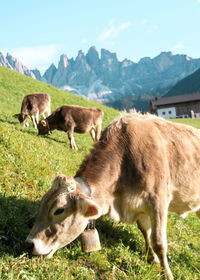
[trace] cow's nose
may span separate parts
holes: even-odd
[[[33,241],[29,240],[26,240],[25,243],[26,248],[28,251],[32,251],[34,247],[34,245]]]

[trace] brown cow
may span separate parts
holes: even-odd
[[[145,238],[148,257],[160,263],[168,278],[173,279],[167,258],[167,240],[166,231],[168,211],[172,211],[183,217],[192,212],[196,212],[200,218],[200,132],[196,129],[185,125],[173,123],[160,118],[148,115],[126,114],[113,121],[103,132],[99,142],[95,144],[94,148],[78,170],[74,178],[59,174],[55,179],[52,188],[46,193],[42,199],[38,217],[26,241],[27,245],[34,255],[45,255],[50,258],[56,250],[70,243],[83,232],[90,219],[96,219],[102,215],[107,214],[116,221],[123,221],[131,223],[137,221],[138,226]]]
[[[39,115],[41,115],[45,118],[44,112],[45,114],[46,112],[48,117],[49,116],[51,112],[50,107],[50,96],[46,93],[33,93],[35,94],[31,94],[24,97],[21,108],[21,113],[19,114],[15,114],[14,117],[18,118],[19,122],[22,123],[23,126],[29,126],[27,120],[30,115],[31,118],[34,126],[37,130],[37,125],[39,121]]]
[[[87,108],[79,106],[69,105],[63,105],[55,110],[51,115],[44,120],[40,120],[38,127],[39,135],[50,134],[53,129],[62,130],[68,133],[68,137],[70,141],[70,145],[72,149],[78,150],[73,136],[73,132],[82,133],[89,133],[90,131],[91,136],[94,141],[98,141],[100,136],[101,130],[101,126],[103,117],[103,113],[101,109],[97,108]]]

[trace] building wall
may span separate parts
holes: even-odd
[[[191,103],[181,104],[177,104],[176,109],[177,114],[178,116],[181,115],[186,115],[186,114],[190,116],[191,112],[192,109],[194,112],[195,113],[199,113],[200,111],[200,102],[195,102],[197,103]]]
[[[158,116],[160,116],[164,118],[168,118],[185,117],[191,117],[191,110],[193,110],[195,114],[196,117],[198,117],[200,112],[200,101],[195,101],[197,102],[191,102],[176,104],[162,105],[157,107],[157,112]],[[170,115],[169,112],[169,111],[171,111]],[[175,114],[174,112],[175,109]]]
[[[157,113],[159,117],[168,118],[168,119],[172,118],[176,118],[176,108],[174,107],[171,107],[167,108],[157,109]]]

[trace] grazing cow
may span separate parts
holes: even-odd
[[[45,114],[46,112],[48,117],[49,116],[51,112],[50,107],[50,97],[48,94],[44,93],[33,93],[35,94],[31,94],[24,97],[21,108],[21,113],[19,114],[15,114],[14,117],[18,118],[19,122],[22,123],[23,127],[25,126],[29,126],[27,120],[30,115],[31,118],[34,126],[37,130],[37,125],[39,121],[39,115],[41,115],[45,118],[44,112]]]
[[[122,115],[110,124],[104,131],[100,139],[96,144],[77,172],[74,178],[59,174],[55,179],[51,188],[42,199],[38,217],[31,231],[26,240],[26,245],[34,255],[45,255],[50,258],[56,250],[70,243],[84,231],[90,219],[96,219],[102,215],[107,214],[116,221],[123,221],[131,223],[136,221],[145,239],[148,258],[160,263],[169,280],[173,278],[167,259],[167,242],[166,231],[168,211],[172,211],[183,217],[192,212],[196,212],[200,218],[200,132],[196,129],[185,125],[173,123],[151,115],[143,115],[136,113]]]
[[[39,135],[50,134],[53,129],[62,130],[68,133],[68,137],[70,141],[70,145],[72,149],[78,150],[73,136],[73,132],[82,133],[89,133],[90,131],[91,136],[94,141],[98,141],[100,136],[101,130],[101,126],[103,117],[103,113],[101,109],[97,108],[87,108],[79,106],[69,105],[63,105],[55,110],[50,116],[43,120],[40,120],[38,127]]]

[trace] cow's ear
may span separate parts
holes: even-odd
[[[47,125],[45,120],[43,118],[41,121],[42,126],[46,127],[46,125]]]
[[[90,199],[81,198],[78,202],[78,209],[85,217],[95,219],[99,218],[102,214],[102,212],[101,208],[97,203]]]

